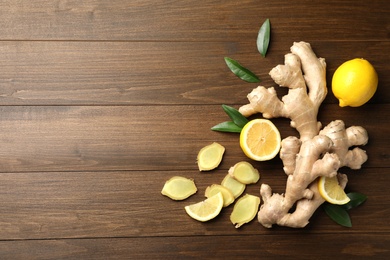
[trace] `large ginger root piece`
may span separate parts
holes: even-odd
[[[285,194],[272,193],[270,185],[262,184],[260,192],[264,202],[258,213],[258,220],[264,226],[270,228],[274,224],[296,228],[306,226],[315,210],[325,201],[319,193],[317,182],[319,176],[333,176],[338,175],[340,185],[344,188],[348,180],[346,175],[338,174],[339,167],[345,166],[358,170],[367,159],[366,153],[359,148],[348,149],[353,146],[365,145],[368,139],[367,133],[363,128],[354,126],[346,129],[344,123],[340,120],[333,121],[320,132],[321,123],[317,121],[318,110],[327,93],[326,80],[326,64],[324,58],[317,58],[309,43],[299,42],[292,45],[291,52],[285,56],[285,65],[279,65],[270,71],[270,75],[277,84],[289,88],[288,94],[280,100],[277,96],[274,88],[267,88],[260,86],[253,90],[248,96],[249,104],[242,106],[239,110],[245,117],[257,113],[262,113],[265,118],[285,117],[291,119],[291,124],[298,132],[301,138],[293,137],[288,137],[283,140],[280,155],[283,162],[285,173],[288,175]]]
[[[288,94],[282,98],[282,101],[278,99],[275,89],[272,87],[268,89],[262,86],[257,87],[247,96],[250,103],[239,108],[240,113],[245,116],[249,116],[256,113],[262,113],[265,118],[285,117],[291,119],[291,126],[297,129],[300,135],[302,141],[310,139],[317,135],[321,125],[317,120],[318,110],[327,93],[326,80],[326,64],[324,58],[317,58],[309,43],[303,42],[294,43],[289,54],[285,55],[285,65],[279,65],[270,71],[270,75],[278,85],[290,88]]]
[[[366,131],[362,128],[357,126],[353,126],[346,129],[344,124],[340,119],[332,122],[321,131],[321,134],[303,143],[296,158],[293,173],[288,175],[285,194],[272,193],[271,186],[264,184],[262,185],[260,191],[264,204],[262,205],[258,214],[258,220],[265,227],[270,228],[274,224],[296,228],[301,228],[306,226],[317,208],[325,201],[319,194],[317,180],[319,176],[323,176],[332,177],[336,175],[339,168],[345,166],[358,170],[367,159],[367,155],[363,150],[357,147],[352,150],[348,148],[358,145],[365,145],[368,139]],[[348,180],[346,175],[339,174],[339,183],[344,189]],[[291,210],[295,205],[295,209],[292,213]],[[297,137],[288,137],[293,139]]]

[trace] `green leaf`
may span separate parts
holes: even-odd
[[[269,46],[270,38],[270,29],[271,29],[270,25],[270,21],[271,20],[267,19],[266,20],[262,25],[259,31],[257,39],[257,46],[258,50],[263,57],[265,57]]]
[[[242,128],[243,127],[250,121],[245,117],[236,109],[232,107],[226,105],[222,105],[223,110],[226,112],[226,113],[232,120],[236,125]]]
[[[352,225],[350,217],[347,210],[345,209],[341,206],[328,203],[324,203],[323,206],[324,209],[327,215],[334,221],[338,224],[343,226],[346,227],[352,227]]]
[[[244,67],[236,61],[228,57],[226,57],[224,58],[227,65],[232,72],[241,79],[247,82],[253,83],[258,82],[260,82],[260,79],[252,72],[246,68]]]
[[[242,129],[241,127],[237,126],[234,122],[230,121],[228,121],[216,125],[211,128],[211,130],[216,131],[225,132],[240,133]]]
[[[347,204],[343,205],[342,205],[344,209],[349,210],[358,206],[365,202],[367,200],[367,196],[363,194],[355,192],[352,192],[347,194],[347,195],[350,199],[350,200]]]

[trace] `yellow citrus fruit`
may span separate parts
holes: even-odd
[[[339,105],[342,107],[348,106],[355,107],[361,106],[370,100],[376,92],[378,83],[378,77],[374,68],[366,59],[357,58],[345,62],[336,69],[332,79],[332,91],[335,97],[339,99]]]
[[[216,217],[221,211],[223,207],[224,203],[223,196],[221,192],[218,192],[218,193],[200,202],[186,206],[185,205],[185,210],[189,216],[196,220],[203,222],[208,221]]]
[[[342,205],[347,203],[351,200],[350,199],[346,194],[345,192],[339,184],[337,176],[335,176],[331,178],[323,176],[321,176],[318,183],[319,192],[322,197],[327,201],[332,204]]]
[[[240,144],[241,148],[246,155],[250,158],[257,161],[262,161],[269,160],[275,157],[278,153],[280,149],[281,141],[281,137],[279,132],[275,125],[269,120],[265,119],[255,119],[248,122],[243,128],[240,135]]]

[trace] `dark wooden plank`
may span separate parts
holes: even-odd
[[[0,172],[39,171],[94,171],[117,170],[184,170],[195,169],[196,156],[201,147],[215,141],[224,145],[227,150],[226,158],[220,167],[225,170],[238,161],[246,159],[240,148],[237,134],[211,132],[210,127],[229,119],[220,106],[210,106],[82,106],[40,106],[0,107]],[[369,143],[365,148],[370,158],[365,167],[389,167],[389,138],[386,134],[388,125],[389,105],[374,105],[352,109],[342,109],[334,104],[321,107],[320,120],[325,124],[337,119],[345,120],[347,126],[360,125],[366,128],[371,138]],[[274,121],[280,129],[282,136],[296,135],[295,129],[290,128],[288,119],[278,119]],[[276,158],[271,161],[263,163],[264,167],[280,165],[280,160]]]
[[[183,237],[217,235],[232,235],[243,236],[251,234],[265,236],[283,234],[290,236],[303,236],[311,234],[343,234],[353,236],[359,233],[379,235],[390,231],[387,218],[390,212],[390,204],[387,186],[390,174],[389,169],[370,168],[361,170],[358,174],[351,172],[348,190],[360,192],[368,196],[367,203],[351,211],[353,228],[346,228],[339,226],[329,219],[321,209],[317,211],[305,229],[294,229],[279,227],[268,229],[264,228],[255,220],[236,230],[229,219],[233,206],[224,209],[218,217],[210,222],[202,223],[192,219],[185,213],[184,206],[203,200],[206,186],[221,182],[227,171],[219,170],[206,174],[195,171],[132,171],[110,172],[68,172],[0,173],[1,182],[0,187],[1,208],[0,223],[0,240],[29,239],[44,239],[110,237],[157,237],[172,236]],[[193,178],[198,188],[198,193],[184,201],[173,201],[160,193],[165,181],[176,175]],[[261,179],[259,183],[247,186],[245,193],[259,195],[260,183],[269,183],[275,192],[282,193],[285,188],[286,176],[278,170],[261,170]]]
[[[0,99],[0,259],[199,259],[214,258],[219,259],[284,258],[288,257],[306,259],[321,258],[388,259],[390,240],[388,186],[390,173],[388,125],[390,92],[386,90],[390,80],[388,69],[390,4],[387,0],[369,1],[264,1],[186,1],[115,0],[59,1],[19,1],[3,0],[0,4]],[[366,147],[369,159],[359,171],[340,169],[350,177],[347,190],[362,192],[368,196],[367,202],[351,212],[353,227],[349,229],[337,225],[328,218],[322,210],[317,211],[306,228],[298,230],[280,227],[265,229],[256,220],[236,231],[228,218],[233,207],[226,208],[214,221],[200,223],[188,217],[183,208],[187,204],[200,201],[207,186],[221,181],[230,166],[239,161],[248,159],[240,151],[237,135],[211,132],[210,127],[227,119],[220,106],[224,103],[236,106],[246,103],[246,94],[256,85],[243,83],[230,73],[223,61],[224,56],[235,58],[260,76],[264,86],[274,85],[266,73],[282,61],[293,41],[309,41],[318,55],[326,58],[328,66],[327,82],[329,87],[333,71],[344,61],[357,57],[366,58],[373,63],[379,74],[379,90],[368,105],[358,108],[339,108],[331,93],[320,110],[319,119],[325,124],[334,119],[343,119],[349,125],[363,125],[368,131],[371,139]],[[195,179],[199,192],[185,201],[175,202],[159,194],[164,183],[172,175],[181,175]],[[221,142],[227,149],[221,168],[211,173],[199,173],[195,163],[196,154],[201,147],[213,141]],[[275,192],[284,192],[286,175],[282,172],[280,159],[254,164],[261,172],[261,183],[269,183]],[[256,51],[255,41],[259,27],[266,18],[271,18],[272,42],[267,56],[264,60]],[[284,118],[275,121],[283,136],[295,134]],[[246,187],[246,192],[257,195],[259,191],[260,183]]]
[[[5,40],[115,40],[192,41],[223,41],[238,40],[244,38],[251,38],[255,39],[261,23],[267,18],[271,19],[274,37],[280,37],[283,41],[292,39],[321,40],[328,40],[344,38],[352,41],[357,40],[375,39],[388,40],[389,10],[387,0],[365,1],[358,2],[351,0],[341,2],[336,0],[316,2],[307,0],[303,1],[297,1],[292,4],[289,0],[262,2],[248,0],[239,2],[234,0],[222,1],[210,0],[201,2],[195,1],[155,1],[149,0],[125,1],[121,0],[107,1],[50,1],[46,0],[26,1],[5,0],[0,3],[0,16],[5,23],[0,29],[0,39]]]
[[[205,104],[242,104],[246,102],[246,96],[257,84],[243,82],[230,72],[222,57],[229,56],[237,60],[260,76],[262,85],[269,87],[276,85],[267,74],[275,66],[283,62],[284,54],[288,52],[293,40],[284,41],[274,39],[267,58],[262,58],[256,49],[254,39],[243,39],[238,42],[204,42],[200,43],[182,42],[50,42],[0,42],[0,105],[108,105]],[[363,57],[372,62],[379,74],[379,85],[377,93],[371,103],[381,103],[390,101],[390,93],[385,86],[390,85],[390,76],[387,72],[388,63],[387,56],[382,53],[390,53],[390,42],[365,42],[315,41],[311,43],[318,56],[325,57],[328,65],[327,82],[330,90],[331,78],[335,70],[342,62],[357,57]],[[338,102],[330,91],[325,103],[334,103]],[[285,92],[277,88],[280,95]]]
[[[338,234],[337,237],[333,234],[313,235],[303,235],[298,239],[294,239],[290,236],[280,234],[249,236],[213,236],[180,238],[174,237],[127,238],[113,239],[52,240],[24,241],[6,241],[0,242],[0,257],[4,259],[105,259],[252,259],[260,257],[264,259],[288,258],[294,256],[300,259],[315,259],[343,258],[364,259],[372,258],[379,259],[388,259],[390,255],[389,249],[390,237],[385,234],[370,235],[357,233],[354,237],[346,234]]]

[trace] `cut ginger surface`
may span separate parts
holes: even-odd
[[[225,151],[224,147],[218,143],[215,142],[202,148],[199,152],[197,158],[197,160],[199,171],[209,171],[214,169],[218,167],[222,160],[223,155]]]

